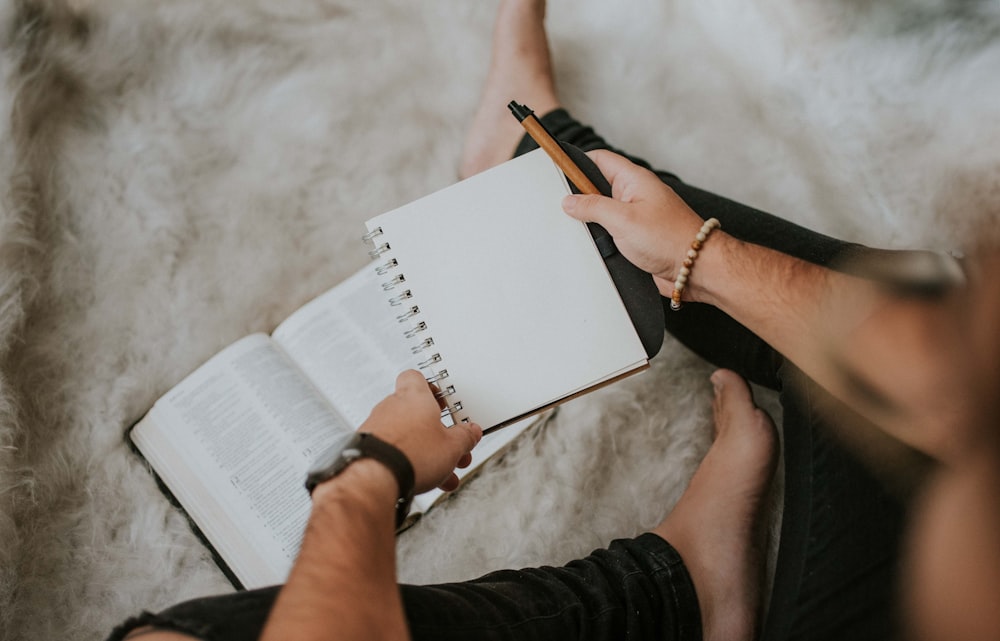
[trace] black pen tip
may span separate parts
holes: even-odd
[[[508,104],[508,108],[515,117],[520,122],[529,116],[533,115],[534,112],[527,106],[518,104],[516,101],[512,101]]]

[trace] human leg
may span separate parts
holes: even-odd
[[[167,631],[183,634],[206,641],[232,641],[257,639],[260,635],[278,592],[279,586],[189,600],[157,613],[145,612],[124,622],[113,630],[106,641],[121,641],[125,639],[142,638],[142,631]]]
[[[718,366],[730,367],[751,380],[783,391],[786,487],[784,515],[776,578],[765,634],[768,639],[799,638],[875,638],[887,636],[892,627],[890,603],[895,596],[893,572],[902,524],[902,507],[828,433],[808,389],[785,385],[792,368],[777,352],[723,312],[709,306],[689,304],[678,312],[666,311],[667,330],[695,351]],[[671,173],[657,172],[702,217],[718,217],[729,234],[819,264],[842,269],[851,259],[874,250],[820,235],[765,213],[687,185]],[[614,149],[592,129],[574,120],[565,110],[555,108],[540,118],[556,138],[586,150]],[[546,98],[554,92],[550,72],[527,74],[531,82],[506,95],[530,106],[535,95]],[[521,59],[494,55],[490,80],[514,76]],[[548,47],[536,42],[520,51],[545,52],[535,58],[533,68],[548,62]],[[521,31],[522,38],[545,38],[537,23]],[[529,138],[523,136],[514,153],[524,153],[535,145]],[[496,141],[495,136],[490,143],[509,150],[511,140]],[[498,88],[488,88],[483,97],[503,95]],[[482,129],[500,131],[481,119],[476,124]],[[622,154],[649,168],[642,159]],[[512,119],[507,113],[499,113],[498,118]],[[495,72],[506,65],[515,68]]]
[[[479,105],[466,138],[458,174],[464,178],[507,160],[511,155],[523,130],[506,108],[511,99],[528,100],[530,105],[541,113],[546,113],[558,107],[554,78],[544,24],[546,5],[545,0],[516,0],[501,2],[494,27],[491,63]]]
[[[730,367],[755,381],[781,391],[783,415],[785,481],[784,514],[771,606],[764,629],[764,639],[880,639],[892,637],[899,625],[895,617],[896,570],[905,515],[903,506],[834,436],[812,397],[820,391],[778,353],[730,317],[712,306],[688,304],[678,312],[666,310],[667,331],[717,366]],[[717,216],[730,234],[818,264],[833,266],[850,264],[850,260],[869,252],[881,252],[820,235],[771,215],[690,186],[671,173],[656,173],[704,217]],[[561,139],[586,149],[613,149],[590,127],[577,123],[562,109],[541,119]],[[522,153],[534,147],[530,139],[523,139],[517,150]],[[631,157],[633,161],[648,167],[644,160]]]
[[[783,520],[771,606],[764,629],[764,639],[890,639],[899,628],[895,614],[897,562],[905,515],[903,505],[835,438],[814,398],[820,391],[768,345],[731,318],[712,306],[688,304],[678,312],[666,310],[667,330],[715,365],[730,367],[756,381],[780,390],[784,417],[784,459],[786,482]],[[760,211],[684,184],[674,175],[658,171],[659,176],[704,217],[717,216],[730,234],[825,266],[848,265],[853,257],[882,252],[819,235]],[[563,109],[544,116],[542,121],[561,138],[586,149],[613,149],[591,128],[576,122]],[[524,153],[534,144],[524,139],[517,150]]]
[[[777,437],[773,422],[763,411],[756,407],[746,382],[730,370],[718,370],[711,377],[716,392],[713,409],[715,418],[715,441],[692,478],[684,494],[671,512],[654,530],[681,551],[700,595],[706,639],[756,639],[761,613],[765,535],[759,515],[761,505],[775,470]],[[728,527],[717,527],[725,521]]]
[[[595,641],[607,639],[702,639],[698,599],[685,565],[677,551],[660,537],[647,533],[635,539],[614,541],[607,549],[595,551],[585,558],[558,568],[550,567],[497,571],[471,581],[427,586],[401,586],[410,632],[414,640],[453,641],[468,639],[525,641],[536,640],[565,640]]]
[[[416,589],[407,607],[412,634],[419,639],[426,620],[427,639],[459,639],[444,622],[478,638],[523,639],[685,638],[699,630],[708,641],[752,638],[760,620],[759,599],[762,576],[761,506],[775,468],[777,440],[774,425],[762,411],[756,408],[746,383],[732,371],[719,370],[711,377],[716,390],[714,443],[676,507],[651,533],[629,542],[615,542],[608,551],[600,551],[565,568],[500,572],[469,583]],[[443,590],[459,605],[440,615],[440,602],[426,608],[422,603],[442,597],[435,590]]]
[[[702,638],[698,602],[692,582],[677,551],[661,538],[648,533],[635,539],[614,541],[609,547],[565,566],[497,571],[467,582],[426,586],[400,585],[400,589],[411,638],[439,641],[476,640],[552,640],[597,641],[621,638],[696,641]],[[133,629],[144,628],[177,632],[207,641],[248,641],[259,638],[280,587],[268,588],[187,601],[156,614],[146,613],[119,626],[107,641],[119,641]]]
[[[880,640],[898,638],[901,627],[897,615],[899,589],[897,573],[903,532],[906,522],[906,504],[886,490],[878,478],[835,438],[833,430],[828,427],[826,409],[820,411],[817,396],[824,393],[786,362],[779,375],[785,383],[780,398],[784,414],[783,459],[785,473],[784,510],[770,606],[761,637],[764,641]]]
[[[772,476],[775,459],[774,425],[754,406],[746,384],[731,372],[718,372],[712,377],[717,389],[715,442],[677,507],[655,530],[634,539],[615,541],[609,547],[560,568],[549,567],[493,572],[473,581],[427,586],[400,586],[409,629],[413,639],[455,640],[462,639],[572,640],[640,639],[725,641],[749,637],[757,626],[756,585],[760,578],[761,553],[752,534],[758,531],[761,501]],[[108,641],[118,641],[142,626],[185,633],[209,641],[232,641],[258,638],[280,588],[274,587],[184,602],[158,614],[145,614],[118,627]]]

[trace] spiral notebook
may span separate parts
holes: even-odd
[[[563,213],[560,202],[571,190],[563,175],[542,150],[536,150],[412,203],[368,220],[366,239],[404,336],[412,341],[412,351],[423,356],[420,366],[447,396],[449,411],[456,420],[472,420],[491,431],[647,367],[647,353],[587,227]]]

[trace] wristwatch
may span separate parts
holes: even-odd
[[[343,435],[321,455],[307,473],[305,486],[311,495],[316,486],[337,476],[353,462],[363,458],[371,458],[385,465],[395,476],[399,489],[399,496],[396,503],[396,528],[400,527],[407,516],[413,496],[415,477],[412,464],[402,451],[368,432],[357,432]]]

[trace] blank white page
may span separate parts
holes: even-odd
[[[455,417],[472,419],[486,429],[545,406],[623,372],[646,366],[646,355],[618,293],[585,225],[565,215],[560,204],[569,189],[564,177],[542,150],[536,150],[367,222],[369,231],[382,228],[374,243],[389,243],[389,250],[377,259],[380,266],[392,257],[399,264],[384,275],[386,282],[402,273],[405,280],[386,292],[387,298],[409,290],[413,296],[391,311],[418,306],[421,312],[400,325],[401,332],[424,321],[428,329],[413,334],[414,345],[430,337],[434,344],[420,353],[427,357],[440,353],[441,361],[425,368],[426,376],[443,369],[450,375],[440,385],[453,385],[457,392],[448,400],[460,400],[463,408]]]

